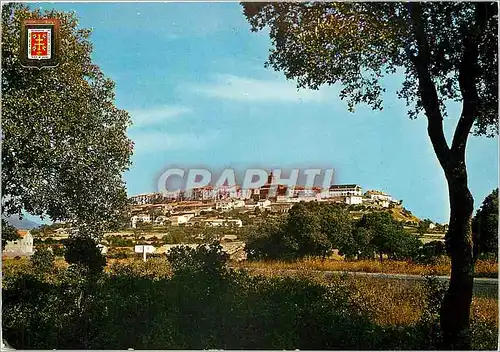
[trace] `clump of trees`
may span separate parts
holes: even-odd
[[[250,234],[246,242],[246,251],[250,260],[271,260],[275,259],[292,260],[310,256],[318,256],[324,258],[332,254],[334,249],[338,249],[340,254],[350,258],[374,258],[376,253],[382,261],[384,255],[394,259],[408,259],[415,258],[421,245],[417,237],[405,231],[402,224],[394,219],[388,212],[375,212],[364,215],[360,220],[356,221],[352,218],[345,206],[334,204],[322,204],[315,202],[306,203],[302,202],[293,206],[290,210],[287,217],[264,223]]]
[[[481,207],[477,212],[473,219],[472,226],[473,231],[476,256],[483,255],[490,255],[497,259],[498,259],[498,200],[498,187],[488,195],[484,200]]]

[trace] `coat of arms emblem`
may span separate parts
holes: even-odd
[[[59,53],[59,19],[33,19],[23,21],[21,31],[21,64],[25,67],[34,67],[38,68],[49,67],[54,67],[58,65]]]

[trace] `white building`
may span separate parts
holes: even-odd
[[[168,223],[169,223],[169,217],[165,216],[159,216],[154,220],[155,224],[162,225],[162,226]]]
[[[392,202],[393,200],[392,196],[389,195],[383,192],[374,190],[370,190],[365,193],[365,196],[369,198],[374,201],[385,201]]]
[[[233,209],[233,205],[232,201],[228,200],[222,200],[216,202],[216,210],[221,211],[223,212],[232,210]]]
[[[216,204],[215,209],[223,212],[225,211],[229,211],[234,209],[241,208],[245,206],[245,202],[243,200],[235,199],[230,199],[226,200],[221,200],[216,202]]]
[[[215,227],[242,227],[243,225],[241,220],[239,219],[205,219],[207,220],[203,220],[205,224],[205,225]]]
[[[363,204],[362,203],[363,201],[362,196],[355,195],[345,196],[345,203],[351,205]]]
[[[151,215],[145,214],[138,214],[140,215],[136,215],[132,216],[131,220],[132,228],[136,228],[137,223],[141,222],[144,223],[151,223],[152,221]]]
[[[17,232],[21,238],[17,240],[13,241],[7,241],[7,242],[3,251],[3,255],[8,256],[31,256],[34,252],[33,241],[33,237],[30,232],[31,231],[25,230],[18,230]]]
[[[271,201],[267,199],[265,199],[257,201],[256,207],[263,209],[266,209],[270,207],[271,203]]]
[[[130,197],[130,199],[133,203],[134,204],[139,205],[150,204],[161,203],[163,200],[164,196],[160,193],[149,193],[145,194],[141,194]]]
[[[191,213],[187,213],[189,214],[176,215],[172,216],[169,218],[171,225],[177,226],[182,224],[186,224],[189,220],[195,216],[195,214]]]
[[[331,185],[329,189],[328,196],[334,198],[332,197],[353,196],[361,196],[362,194],[362,190],[361,186],[354,184],[350,184],[346,185]]]

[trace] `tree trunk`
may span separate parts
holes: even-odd
[[[471,349],[471,338],[469,328],[470,308],[472,299],[474,266],[473,247],[471,225],[473,209],[473,198],[467,186],[467,174],[464,161],[462,159],[458,164],[445,170],[449,190],[450,208],[450,219],[449,228],[446,238],[447,251],[451,258],[451,275],[450,284],[441,306],[440,320],[443,336],[444,349]]]

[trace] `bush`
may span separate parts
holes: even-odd
[[[106,265],[106,258],[102,255],[100,250],[97,246],[97,242],[91,238],[86,236],[76,236],[74,237],[70,237],[66,242],[65,260],[69,264],[73,264],[80,265],[89,270],[90,273],[101,273]]]
[[[31,257],[30,260],[32,266],[37,273],[48,273],[54,269],[55,257],[53,253],[46,247],[39,247],[34,253]]]
[[[131,256],[132,254],[130,251],[122,248],[118,248],[120,249],[115,249],[108,251],[107,256],[107,258],[116,259],[125,259]]]
[[[114,265],[111,271],[96,277],[86,277],[75,265],[60,273],[55,283],[47,283],[29,274],[21,274],[4,289],[3,304],[3,337],[16,349],[226,349],[317,349],[432,349],[439,345],[439,332],[436,328],[437,311],[443,292],[439,282],[431,281],[426,290],[428,299],[427,312],[419,324],[399,326],[380,326],[372,322],[370,314],[362,304],[365,300],[350,284],[347,277],[321,283],[302,277],[272,277],[252,276],[244,271],[236,271],[226,267],[227,257],[218,243],[193,249],[185,247],[173,250],[168,256],[173,272],[169,271],[164,259]],[[473,336],[479,347],[489,348],[497,332],[486,324],[473,326]],[[156,271],[161,265],[166,269],[160,276]]]
[[[417,257],[417,261],[424,264],[435,264],[442,256],[446,255],[446,251],[445,244],[440,241],[432,241],[423,245],[420,249]]]
[[[186,273],[197,273],[201,272],[208,273],[219,273],[225,270],[225,267],[229,257],[227,253],[223,251],[222,247],[218,242],[214,242],[209,245],[199,245],[196,249],[186,246],[179,246],[173,247],[167,255],[167,258],[172,268],[173,272],[177,274]]]

